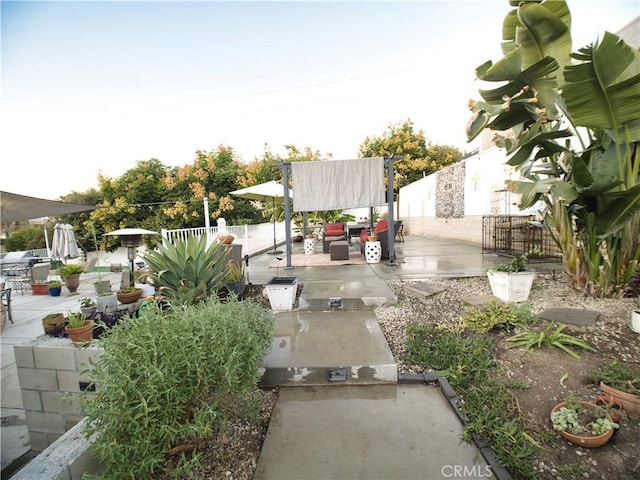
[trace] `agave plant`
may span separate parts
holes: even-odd
[[[206,236],[196,237],[191,235],[185,240],[179,239],[172,244],[167,242],[157,250],[146,252],[144,259],[151,271],[149,275],[154,285],[163,296],[172,304],[194,304],[217,292],[225,283],[227,274],[226,269],[227,263],[225,247],[221,244],[215,242],[208,246]]]
[[[503,83],[499,88],[479,91],[484,101],[471,102],[470,107],[474,114],[467,128],[468,140],[472,140],[486,128],[504,132],[496,136],[497,144],[507,149],[508,164],[517,168],[525,180],[509,182],[508,188],[522,195],[521,208],[528,208],[541,201],[545,208],[545,224],[562,250],[575,287],[596,295],[614,295],[620,293],[635,273],[640,259],[640,186],[638,182],[638,144],[640,137],[640,54],[616,36],[607,32],[594,43],[571,54],[570,13],[565,0],[547,0],[540,2],[509,2],[517,7],[507,15],[503,24],[503,58],[495,64],[489,61],[477,68],[476,73],[480,80]]]

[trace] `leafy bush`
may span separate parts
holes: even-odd
[[[598,384],[602,381],[607,385],[621,391],[636,395],[640,395],[640,368],[615,360],[606,363],[602,368],[594,372],[595,379]]]
[[[469,307],[462,318],[464,326],[470,330],[480,333],[485,333],[495,328],[511,328],[517,326],[521,326],[538,320],[538,316],[531,312],[530,306],[527,304],[518,305],[514,303],[505,303],[501,304],[496,301],[490,301],[485,304],[483,310],[473,307]]]
[[[71,275],[80,274],[84,272],[84,266],[79,264],[68,263],[70,264],[65,264],[58,268],[58,272],[60,276],[64,279]]]
[[[199,238],[191,235],[185,240],[176,240],[174,244],[166,243],[155,251],[150,251],[143,256],[151,271],[149,277],[156,288],[171,304],[194,304],[217,292],[226,282],[227,269],[226,248],[221,244],[214,242],[207,248],[207,237],[203,235]]]
[[[555,347],[562,350],[575,358],[580,358],[578,354],[572,350],[569,346],[574,346],[591,351],[596,351],[592,346],[580,339],[569,334],[563,333],[565,325],[558,325],[552,321],[544,330],[537,332],[527,329],[507,339],[509,342],[513,342],[513,347],[524,347],[526,352],[535,346],[539,348],[544,345]]]
[[[257,412],[255,398],[259,362],[270,346],[274,318],[258,304],[230,299],[224,303],[214,297],[196,305],[174,307],[166,312],[154,307],[145,308],[136,319],[124,318],[99,343],[104,350],[97,364],[90,365],[89,378],[98,387],[95,396],[82,396],[81,401],[82,411],[88,418],[85,434],[95,436],[93,450],[105,466],[104,478],[145,478],[163,466],[171,454],[182,455],[183,465],[188,459],[185,452],[196,446],[215,429],[224,429],[232,419]]]

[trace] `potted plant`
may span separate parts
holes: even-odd
[[[122,289],[118,291],[116,295],[119,302],[124,304],[128,304],[133,303],[139,299],[142,294],[142,289],[134,286],[129,286]]]
[[[60,296],[61,292],[61,288],[62,286],[61,282],[56,280],[52,280],[47,283],[48,289],[50,295],[56,297],[56,296]]]
[[[86,319],[85,315],[81,312],[70,312],[68,315],[68,324],[65,328],[65,331],[71,340],[77,345],[83,345],[91,341],[92,339],[93,322]]]
[[[528,299],[535,275],[534,271],[527,268],[527,261],[530,253],[524,253],[513,258],[510,262],[500,264],[488,270],[487,273],[493,295],[501,300],[508,302],[522,302]]]
[[[560,435],[576,445],[589,448],[596,448],[607,443],[619,425],[612,421],[606,410],[593,403],[584,401],[571,400],[559,403],[551,410],[551,420],[554,430],[558,431]]]
[[[618,423],[622,420],[622,414],[623,408],[622,403],[613,397],[607,394],[603,394],[595,397],[593,403],[607,410],[610,417],[613,422]]]
[[[631,320],[630,327],[634,332],[639,333],[640,333],[640,305],[638,301],[636,301],[637,304],[635,309],[631,312]]]
[[[60,331],[64,325],[64,317],[63,313],[51,313],[42,318],[42,323],[45,333],[49,335],[54,335]]]
[[[48,283],[46,282],[33,282],[31,285],[33,295],[47,295],[49,294],[48,287]]]
[[[84,297],[78,300],[78,301],[80,305],[80,309],[83,314],[87,317],[89,317],[93,311],[96,306],[96,302],[92,299],[88,297]]]
[[[89,227],[93,236],[95,248],[96,248],[96,268],[98,275],[98,280],[93,284],[97,295],[110,291],[111,287],[109,280],[103,280],[101,276],[100,258],[99,253],[100,251],[98,243],[95,229],[95,225],[91,222],[89,225]]]
[[[64,281],[66,286],[70,293],[76,293],[79,286],[80,278],[80,274],[84,272],[84,265],[70,263],[61,266],[58,270],[59,275],[61,276]]]
[[[231,244],[233,241],[235,237],[233,235],[227,234],[225,235],[219,235],[218,237],[218,241],[223,244]]]
[[[621,403],[624,410],[632,417],[640,417],[640,368],[631,366],[619,361],[615,360],[605,364],[602,368],[594,372],[595,378],[602,391]]]
[[[244,270],[240,265],[239,267],[235,261],[231,260],[228,263],[227,279],[225,285],[228,292],[233,293],[239,296],[244,292],[245,286],[245,275]]]
[[[117,311],[118,307],[118,302],[115,292],[108,291],[98,295],[96,299],[96,308],[99,313],[113,313]]]

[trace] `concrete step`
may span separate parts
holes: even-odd
[[[282,312],[275,315],[275,331],[270,352],[263,359],[262,366],[265,370],[260,383],[264,387],[301,385],[358,384],[397,383],[397,365],[372,309],[363,310],[303,311]]]
[[[341,303],[340,309],[369,309],[385,305],[392,305],[397,303],[397,297],[391,288],[383,281],[369,272],[369,274],[359,279],[328,281],[306,281],[299,298],[299,310],[314,310],[321,311],[332,310],[329,303],[331,299],[340,299]]]

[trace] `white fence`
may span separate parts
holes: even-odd
[[[199,236],[208,235],[208,244],[216,240],[219,235],[226,234],[234,235],[234,243],[240,243],[243,247],[242,253],[252,255],[273,248],[274,244],[274,224],[270,223],[261,223],[263,224],[217,227],[200,227],[184,229],[176,229],[172,230],[162,229],[161,232],[163,239],[170,242],[176,239],[185,239],[191,235]],[[275,231],[276,243],[280,243],[285,240],[285,222],[275,223]]]

